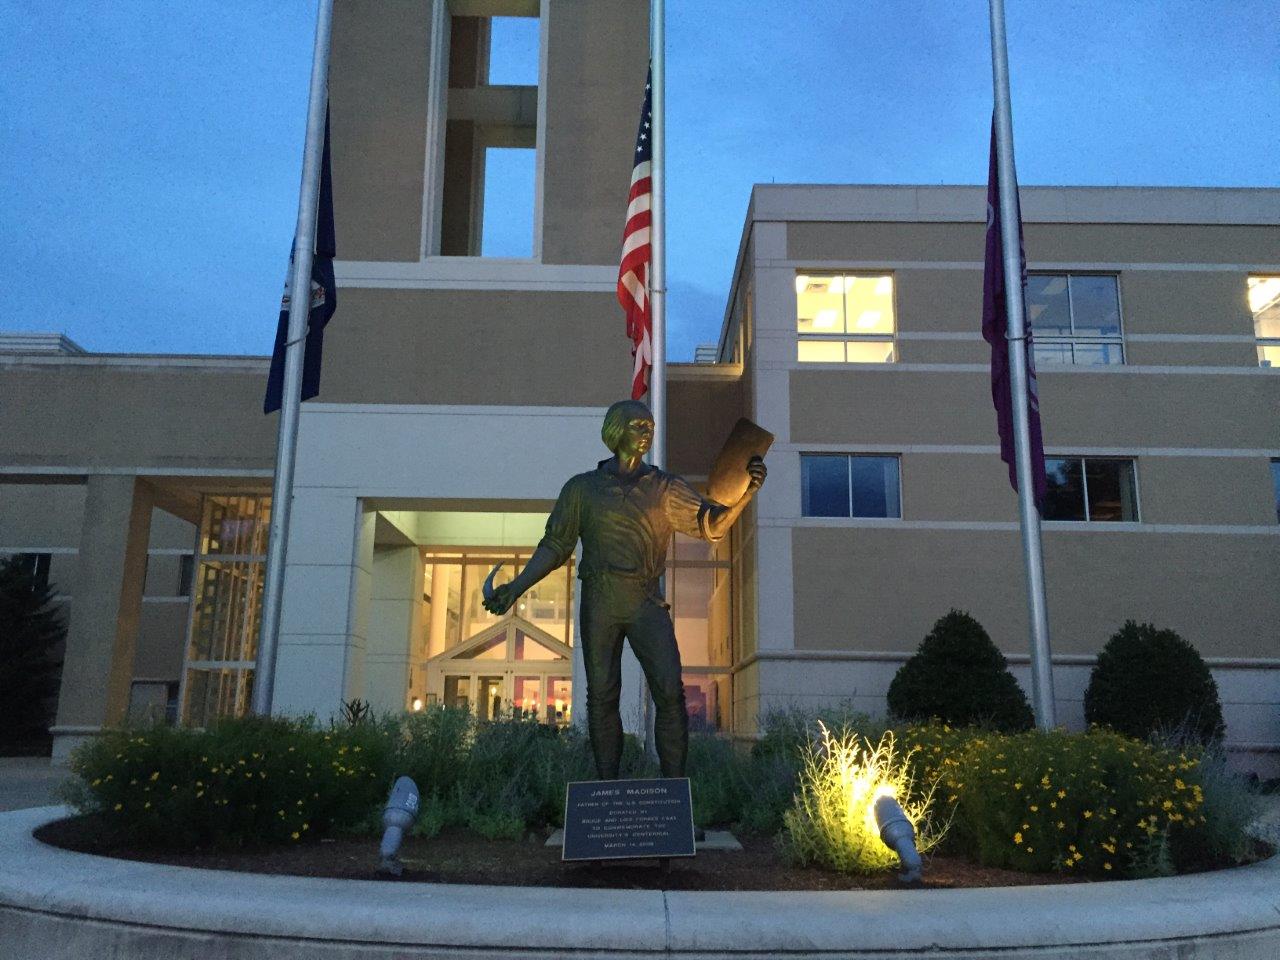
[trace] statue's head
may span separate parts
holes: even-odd
[[[602,440],[611,452],[616,453],[628,438],[628,428],[635,427],[631,432],[647,433],[647,441],[643,445],[646,450],[652,441],[653,415],[645,404],[637,400],[624,400],[612,404],[606,412],[601,431]],[[647,432],[638,421],[647,422]]]

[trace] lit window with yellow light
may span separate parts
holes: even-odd
[[[807,272],[796,275],[797,317],[797,359],[802,362],[829,363],[893,363],[896,359],[894,335],[896,331],[893,276],[888,274],[812,273]]]
[[[1280,369],[1280,276],[1250,276],[1248,280],[1248,304],[1253,317],[1260,366]]]

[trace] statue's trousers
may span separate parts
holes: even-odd
[[[623,743],[623,731],[619,708],[621,689],[621,659],[624,637],[628,641],[643,670],[655,705],[655,739],[663,776],[684,777],[688,737],[688,725],[678,648],[669,608],[657,593],[657,583],[605,574],[582,581],[579,641],[582,647],[587,684],[588,728],[599,778],[617,779]]]

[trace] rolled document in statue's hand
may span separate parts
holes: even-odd
[[[725,505],[731,505],[737,502],[747,490],[751,479],[746,469],[749,461],[754,457],[764,457],[774,440],[774,435],[747,418],[739,418],[716,458],[711,469],[707,485],[707,498]]]

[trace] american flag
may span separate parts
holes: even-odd
[[[632,342],[633,370],[632,399],[639,399],[648,391],[652,353],[652,320],[650,300],[651,228],[651,74],[646,78],[645,95],[636,143],[617,288],[617,297],[625,313],[627,334]]]

